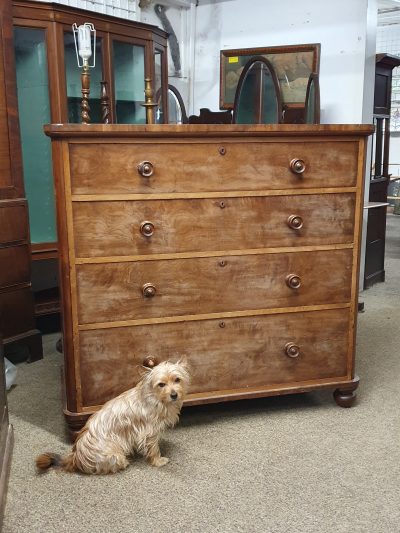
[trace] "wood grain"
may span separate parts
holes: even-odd
[[[258,197],[186,200],[131,202],[126,201],[82,203],[74,203],[73,210],[75,233],[75,252],[77,257],[95,257],[187,252],[255,248],[348,243],[353,242],[354,213],[355,194],[331,194],[300,197]],[[301,215],[305,224],[300,231],[291,230],[286,221],[291,214]],[[156,228],[151,238],[141,235],[140,228],[142,221],[151,221]]]
[[[115,330],[98,330],[82,332],[80,336],[83,405],[87,407],[100,404],[134,385],[139,378],[141,365],[146,356],[151,355],[159,361],[187,356],[193,372],[191,393],[205,392],[225,389],[270,386],[276,383],[293,383],[297,381],[341,377],[346,375],[349,315],[348,310],[331,310],[288,315],[264,316],[230,319],[225,319],[223,328],[219,320],[126,328]],[[285,355],[284,348],[287,342],[297,342],[301,351],[299,358],[292,359]]]
[[[327,251],[257,255],[185,259],[152,262],[116,263],[101,265],[81,265],[77,267],[79,324],[169,316],[189,315],[251,309],[271,308],[348,302],[350,298],[352,265],[352,249]],[[289,288],[285,279],[291,272],[301,276],[301,286],[298,290]],[[143,297],[142,288],[146,283],[154,284],[157,293],[151,298]]]
[[[96,144],[83,143],[70,145],[72,194],[127,193],[173,193],[201,191],[230,191],[272,189],[352,186],[356,183],[358,142],[323,142],[323,147],[318,143],[299,141],[295,142],[266,144],[261,142],[246,143],[236,142],[202,143],[146,144],[142,143]],[[304,174],[296,175],[290,169],[290,162],[297,157],[304,160],[306,167]],[[145,160],[151,162],[155,171],[151,177],[141,177],[137,166]],[[220,148],[225,149],[222,156]],[[92,179],[93,173],[97,179]]]

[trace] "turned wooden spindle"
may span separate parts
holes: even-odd
[[[85,63],[82,70],[81,78],[82,90],[81,113],[81,120],[83,124],[90,124],[90,114],[89,116],[90,108],[89,104],[90,86],[90,79],[89,66]]]
[[[100,101],[101,111],[102,123],[104,124],[108,124],[111,122],[110,119],[110,110],[108,90],[108,85],[107,81],[102,80],[104,81],[100,81],[101,89]]]

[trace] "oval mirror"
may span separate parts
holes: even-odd
[[[172,85],[168,84],[168,89],[167,93],[168,97],[168,124],[184,124],[188,123],[188,118],[186,112],[184,103],[181,95],[177,88]],[[156,123],[163,123],[164,121],[162,116],[161,105],[157,108],[156,115]],[[159,92],[157,95],[157,102],[160,102],[161,95]]]
[[[305,111],[304,122],[307,124],[320,124],[320,98],[319,79],[317,73],[312,73],[309,77],[306,93],[305,104]]]
[[[239,79],[235,96],[233,116],[233,123],[240,124],[269,124],[280,123],[282,120],[282,101],[279,83],[275,72],[271,63],[262,56],[254,56],[251,60],[246,63]]]

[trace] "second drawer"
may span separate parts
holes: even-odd
[[[215,257],[82,265],[77,266],[78,308],[80,324],[155,318],[167,316],[176,316],[270,308],[275,308],[348,302],[350,297],[353,249],[342,250]]]
[[[130,201],[74,202],[74,220],[75,250],[77,257],[144,255],[164,253],[193,252],[207,250],[237,250],[270,247],[299,246],[353,242],[355,195],[350,193],[339,194],[257,197]]]

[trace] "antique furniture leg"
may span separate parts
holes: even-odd
[[[360,377],[356,376],[351,384],[346,384],[343,388],[339,388],[334,391],[334,398],[337,404],[342,407],[347,408],[352,407],[356,398],[356,394],[355,392],[359,384],[359,378]]]

